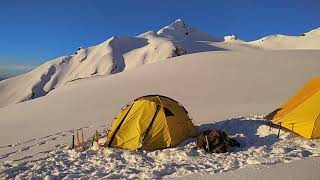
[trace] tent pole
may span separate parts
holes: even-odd
[[[107,146],[110,147],[111,147],[113,141],[116,135],[116,134],[120,128],[126,118],[134,104],[135,101],[134,101],[131,106],[128,110],[123,118],[120,122],[115,131],[111,137],[111,138]]]
[[[142,139],[142,143],[143,143],[151,128],[153,123],[154,123],[154,121],[160,109],[160,105],[157,105],[157,108],[154,114],[148,127]]]

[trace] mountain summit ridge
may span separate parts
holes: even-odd
[[[74,54],[59,57],[49,61],[39,66],[30,72],[8,79],[0,81],[0,108],[10,104],[17,103],[44,96],[54,89],[61,87],[77,80],[96,76],[116,74],[126,70],[133,69],[142,65],[152,63],[187,54],[211,51],[222,51],[226,50],[230,51],[237,50],[290,49],[320,49],[320,28],[308,32],[303,35],[295,37],[289,36],[272,36],[249,42],[242,41],[235,36],[227,36],[223,38],[215,37],[210,35],[184,23],[183,19],[179,19],[155,32],[153,31],[148,31],[137,36],[113,36],[100,44],[86,48],[80,48],[76,50]]]

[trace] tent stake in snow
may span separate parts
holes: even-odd
[[[205,138],[206,142],[207,146],[206,144],[208,152],[210,152],[210,150],[208,138],[206,135]]]
[[[81,143],[80,144],[78,129],[76,133],[77,137],[77,146],[79,147]]]
[[[95,136],[95,141],[99,142],[99,138],[100,139],[98,131],[96,129]]]
[[[281,127],[281,121],[279,124],[279,129],[277,137],[279,138],[281,129],[282,125]]]
[[[269,131],[271,131],[272,127],[272,123],[268,123],[269,127]]]
[[[83,128],[81,132],[82,134],[82,141],[81,146],[84,147],[85,145],[84,139],[84,135]]]
[[[75,135],[72,135],[72,149],[76,148],[75,147],[75,143],[74,141],[75,139]]]
[[[93,146],[95,139],[95,135],[93,135],[92,138],[91,146]]]

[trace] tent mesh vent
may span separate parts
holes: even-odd
[[[166,117],[167,115],[167,117],[170,116],[174,116],[174,115],[168,108],[164,107],[164,112]]]

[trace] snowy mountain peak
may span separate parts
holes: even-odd
[[[158,31],[157,34],[161,36],[168,37],[174,39],[182,39],[186,37],[189,33],[189,29],[191,29],[180,19],[179,19],[174,22],[167,26],[166,26]]]
[[[237,36],[235,35],[228,35],[230,36],[225,36],[224,39],[226,41],[231,41],[238,40]]]
[[[160,36],[169,38],[176,41],[188,40],[197,41],[223,41],[223,38],[219,38],[213,37],[207,33],[199,31],[199,30],[193,27],[188,25],[181,19],[177,19],[177,20],[170,24],[171,25],[166,26],[158,31],[157,34],[158,35]]]
[[[177,28],[181,27],[182,28],[186,29],[189,25],[185,24],[185,22],[181,19],[177,19],[177,20],[170,24],[169,26]]]
[[[178,19],[173,23],[183,23],[183,20],[179,18],[180,19]]]

